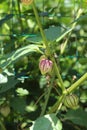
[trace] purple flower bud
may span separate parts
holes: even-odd
[[[53,64],[53,62],[45,57],[46,56],[41,56],[40,60],[39,65],[40,70],[43,75],[49,72],[51,72]]]

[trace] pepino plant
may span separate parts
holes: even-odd
[[[67,47],[71,55],[77,47],[77,40],[82,43],[82,39],[78,40],[76,32],[78,30],[79,26],[75,26],[80,20],[87,17],[87,16],[83,16],[85,12],[83,8],[79,7],[76,11],[76,15],[73,22],[71,20],[70,28],[65,27],[61,23],[60,27],[56,26],[52,26],[46,29],[47,30],[43,29],[43,25],[42,21],[44,21],[44,17],[50,17],[50,14],[54,9],[56,13],[57,6],[55,7],[47,13],[39,13],[37,8],[38,2],[36,4],[34,0],[21,0],[21,2],[17,1],[18,3],[18,8],[19,12],[18,20],[20,21],[21,27],[18,27],[18,32],[20,29],[21,35],[18,35],[19,40],[16,37],[16,33],[13,40],[17,39],[17,41],[13,43],[15,47],[9,55],[6,51],[3,57],[3,51],[1,56],[0,71],[0,94],[7,92],[5,98],[1,97],[0,104],[0,111],[1,115],[0,122],[0,127],[2,130],[6,130],[4,125],[4,118],[6,118],[5,120],[17,122],[17,130],[65,130],[65,129],[69,130],[68,127],[64,127],[66,124],[67,120],[73,121],[71,122],[76,125],[75,130],[84,130],[79,127],[80,123],[83,128],[87,128],[87,123],[85,123],[87,118],[87,112],[79,108],[81,103],[80,100],[80,96],[85,97],[86,93],[84,91],[83,95],[78,94],[78,92],[81,93],[81,88],[83,83],[87,81],[87,76],[86,67],[83,67],[83,70],[79,70],[81,63],[85,63],[85,60],[79,61],[80,63],[76,61],[80,58],[79,57],[76,49],[76,56],[69,56],[70,60],[65,56],[68,52]],[[27,23],[30,28],[31,28],[31,32],[39,30],[39,35],[29,34],[29,31],[25,36],[26,29],[24,31],[24,27]],[[76,71],[80,72],[84,71],[83,75],[78,75]],[[24,16],[22,16],[21,8],[24,8]],[[74,74],[70,73],[72,66],[74,69]],[[23,23],[24,18],[29,16],[29,18]],[[82,53],[81,50],[81,46],[79,46],[78,51]],[[86,82],[83,89],[87,88]],[[77,35],[83,34],[83,30]],[[9,105],[2,105],[8,102],[9,102]],[[33,16],[33,20],[31,20],[30,16]],[[56,21],[54,12],[53,17]],[[27,12],[28,12],[28,16],[25,16]],[[43,16],[43,20],[42,20],[40,16]],[[32,10],[29,13],[29,8]],[[52,18],[49,18],[51,23]],[[15,19],[15,26],[17,21]],[[19,41],[20,45],[16,43]],[[23,38],[19,38],[19,37],[24,36]],[[77,65],[74,65],[75,61]],[[30,102],[32,98],[33,102]],[[75,32],[76,27],[78,28]],[[75,40],[73,43],[73,38]],[[68,43],[70,45],[68,48]],[[72,48],[70,47],[74,44]],[[85,50],[85,55],[87,54]],[[37,100],[37,95],[39,97]],[[4,113],[5,109],[7,111]],[[20,44],[23,42],[23,45]],[[82,46],[82,48],[86,48]],[[29,123],[31,123],[29,127]],[[19,17],[20,15],[22,18]],[[69,122],[68,125],[71,123]],[[25,9],[28,9],[27,11]],[[81,112],[81,118],[80,114]],[[15,28],[14,31],[15,32]]]

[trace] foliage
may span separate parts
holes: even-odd
[[[38,118],[33,124],[31,128],[30,126],[30,130],[36,130],[38,129],[43,130],[45,129],[56,130],[56,129],[61,130],[62,128],[62,124],[61,123],[55,115],[56,114],[50,114],[52,115],[48,114],[50,115],[46,115],[43,117]]]
[[[86,121],[87,117],[87,112],[85,112],[81,109],[78,109],[74,111],[72,110],[68,111],[66,115],[65,116],[66,121],[67,120],[71,120],[73,123],[87,127]],[[79,115],[80,115],[80,116],[79,117]]]
[[[51,130],[63,130],[67,129],[78,130],[87,130],[87,123],[86,125],[87,118],[87,80],[87,48],[87,14],[87,0],[78,1],[74,0],[70,1],[66,0],[59,0],[49,1],[43,0],[31,1],[29,6],[24,4],[19,0],[5,1],[1,0],[0,3],[0,66],[0,130],[7,130],[11,129],[16,130]],[[74,93],[75,97],[79,97],[79,109],[75,110],[67,108],[64,104],[64,100],[68,95]],[[43,67],[45,66],[47,70],[45,74],[41,75],[39,68],[40,57],[44,55],[47,57],[46,61],[50,61],[45,64],[45,60]],[[48,69],[48,63],[52,62],[53,67],[49,73]],[[74,97],[72,102],[75,103]],[[71,100],[68,100],[70,104]]]

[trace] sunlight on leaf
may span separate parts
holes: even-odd
[[[46,115],[37,119],[30,128],[30,130],[62,130],[62,125],[60,121],[55,115],[56,114],[49,114],[51,115]]]
[[[21,88],[17,88],[16,91],[18,96],[25,96],[29,94],[29,92],[25,89]]]
[[[9,82],[8,81],[8,80],[7,76],[5,76],[2,74],[0,74],[0,84],[5,83]]]

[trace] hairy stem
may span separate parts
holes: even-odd
[[[73,84],[67,89],[67,93],[71,93],[72,92],[79,86],[87,79],[87,73],[85,73],[80,79]]]
[[[59,80],[61,87],[62,91],[66,90],[65,89],[64,84],[63,86],[63,81],[59,72],[59,68],[58,65],[57,65],[55,60],[51,53],[51,51],[48,45],[48,42],[42,27],[38,13],[34,2],[33,1],[32,5],[35,16],[40,30],[44,43],[44,44],[46,47],[47,52],[49,55],[54,64],[54,72],[57,76]]]
[[[51,83],[48,89],[48,92],[45,98],[45,102],[40,116],[44,115],[46,108],[50,95],[53,85],[54,77],[51,79]]]
[[[54,64],[54,71],[53,71],[56,76],[58,77],[62,91],[63,92],[61,96],[60,95],[59,99],[54,105],[49,112],[50,113],[51,111],[51,113],[55,111],[56,109],[58,111],[61,107],[65,96],[69,93],[70,93],[76,89],[79,85],[87,79],[87,73],[83,76],[76,82],[72,85],[71,86],[71,87],[66,90],[64,86],[63,81],[60,74],[58,65],[57,65],[55,60],[53,56],[52,55],[51,51],[48,45],[48,41],[43,30],[40,20],[36,7],[34,2],[33,1],[32,5],[35,16],[40,30],[44,43],[44,44],[46,48],[46,50]],[[41,114],[42,116],[45,112],[46,108],[50,94],[52,87],[51,89],[52,86],[52,84],[47,95],[47,101],[46,99],[45,104]],[[62,48],[61,53],[62,55],[68,42],[68,38],[65,42],[63,49]],[[79,18],[82,12],[81,8],[78,12],[77,17],[78,18]],[[77,22],[74,22],[72,26],[71,31],[75,28],[75,26]],[[71,34],[71,33],[70,31],[69,37]]]
[[[49,51],[48,46],[48,42],[46,38],[45,34],[42,27],[39,16],[37,10],[37,9],[34,2],[33,1],[32,5],[35,16],[40,30],[44,43],[47,48],[48,53]]]
[[[87,73],[85,73],[82,77],[68,88],[59,98],[59,99],[52,107],[49,111],[48,113],[51,113],[56,111],[58,107],[58,111],[60,109],[61,105],[62,102],[63,104],[63,100],[66,95],[72,92],[77,89],[77,87],[81,85],[87,78]]]
[[[48,113],[52,113],[56,111],[57,109],[56,115],[57,113],[60,109],[61,107],[66,94],[62,94],[59,98],[58,100],[51,108],[48,112]]]

